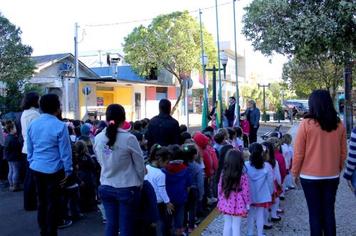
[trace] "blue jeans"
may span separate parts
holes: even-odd
[[[335,236],[336,234],[335,205],[336,195],[339,183],[339,178],[332,179],[314,180],[305,179],[301,178],[301,183],[305,196],[308,208],[309,213],[310,235],[313,236]]]
[[[107,221],[105,229],[105,236],[117,236],[120,228],[120,236],[131,236],[135,234],[134,229],[135,226],[134,223],[137,217],[136,217],[140,200],[140,187],[116,188],[102,184],[99,188],[99,193],[103,203],[105,210]]]
[[[19,161],[8,161],[9,169],[8,175],[8,179],[10,186],[18,185],[20,181],[20,174],[21,162]]]

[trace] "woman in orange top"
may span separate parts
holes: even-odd
[[[325,90],[315,90],[309,98],[309,112],[301,123],[296,137],[294,150],[295,150],[293,162],[292,173],[297,184],[301,182],[305,196],[309,212],[309,219],[311,236],[316,236],[323,235],[327,236],[336,235],[335,208],[335,198],[339,183],[340,172],[342,171],[344,162],[346,158],[346,132],[342,123],[338,117],[329,92]]]

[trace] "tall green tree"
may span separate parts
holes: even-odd
[[[243,18],[244,24],[243,32],[249,41],[251,41],[254,48],[266,55],[271,55],[275,53],[283,54],[299,60],[305,60],[313,64],[318,61],[319,57],[330,60],[335,64],[344,66],[345,74],[345,95],[347,99],[345,104],[346,116],[346,125],[349,135],[352,127],[352,106],[351,95],[352,79],[351,74],[353,62],[356,56],[356,18],[355,14],[356,10],[356,5],[354,0],[254,0],[246,9],[246,13]],[[340,78],[335,77],[336,80]]]
[[[25,45],[21,42],[21,30],[12,23],[0,13],[0,81],[6,85],[6,95],[0,99],[2,107],[4,112],[11,111],[15,111],[19,110],[19,106],[27,79],[32,75],[34,68],[34,63],[31,59],[32,47]]]
[[[186,11],[182,12],[176,12],[156,17],[148,27],[142,26],[136,27],[125,39],[124,44],[125,60],[140,74],[144,76],[148,76],[154,68],[158,70],[164,69],[171,73],[177,80],[180,85],[180,92],[177,101],[172,110],[172,114],[175,111],[182,97],[184,98],[183,81],[189,77],[192,70],[201,68],[200,61],[201,52],[200,43],[200,33],[199,22],[195,19]],[[213,64],[216,53],[216,49],[214,43],[212,35],[204,29],[204,49],[209,59],[210,64]]]
[[[300,97],[307,98],[312,91],[316,89],[326,89],[330,91],[333,100],[335,100],[338,88],[342,85],[343,81],[343,66],[334,63],[329,59],[325,59],[323,60],[320,58],[314,61],[300,60],[298,58],[294,58],[284,65],[282,78],[289,86],[289,88],[295,90],[297,95]]]

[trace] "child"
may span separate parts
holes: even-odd
[[[20,190],[19,181],[20,183],[20,178],[19,173],[20,175],[21,161],[21,152],[22,146],[17,135],[17,132],[15,124],[11,121],[7,121],[5,125],[5,129],[8,135],[6,136],[4,146],[4,152],[5,158],[8,162],[9,169],[8,176],[9,185],[9,190],[13,192],[16,191]]]
[[[182,147],[184,159],[187,160],[188,171],[190,175],[192,180],[192,184],[188,196],[188,200],[186,206],[186,218],[188,222],[188,232],[190,233],[194,230],[195,226],[195,220],[197,213],[197,209],[199,201],[202,201],[204,192],[204,183],[203,170],[200,165],[197,161],[197,156],[198,152],[194,144],[184,144]]]
[[[241,152],[235,150],[231,150],[226,154],[224,168],[219,182],[218,189],[218,197],[219,195],[218,207],[219,211],[224,214],[224,227],[223,236],[241,235],[240,234],[241,217],[247,217],[251,201],[250,199],[249,186],[248,178],[245,172],[244,165],[244,161]]]
[[[150,157],[149,158],[149,163],[146,167],[147,171],[145,178],[152,186],[155,192],[156,196],[156,202],[158,207],[159,213],[159,220],[157,230],[159,235],[169,235],[169,229],[170,231],[168,214],[172,214],[174,207],[169,198],[166,189],[166,175],[162,172],[162,168],[165,168],[168,163],[169,159],[171,155],[166,147],[163,147],[158,144],[156,144],[151,147]]]
[[[271,218],[272,222],[277,222],[281,220],[281,217],[277,215],[278,207],[279,209],[280,198],[279,198],[283,191],[282,190],[282,179],[280,170],[279,166],[279,162],[275,159],[275,149],[273,144],[269,142],[265,142],[261,144],[266,148],[266,153],[265,157],[267,162],[272,166],[274,181],[274,189],[272,197],[272,205],[270,209],[271,209]],[[268,220],[269,216],[268,212],[266,212],[266,223],[265,228],[269,229],[273,227],[272,226],[269,222]]]
[[[187,167],[183,163],[182,157],[183,155],[182,151],[178,145],[170,145],[169,149],[171,153],[171,159],[167,165],[163,170],[166,175],[166,187],[169,198],[171,202],[174,206],[174,210],[170,222],[174,222],[174,227],[175,235],[179,235],[183,234],[184,230],[183,226],[184,218],[184,208],[187,201],[189,189],[191,185],[191,178],[188,171]]]
[[[247,148],[248,148],[249,144],[249,137],[248,139],[250,132],[250,126],[249,122],[246,118],[246,115],[242,115],[244,116],[241,116],[240,126],[241,126],[243,134],[244,147]]]
[[[226,141],[226,137],[225,133],[221,132],[219,132],[214,135],[214,139],[215,143],[213,147],[214,147],[217,152],[220,152],[220,150],[226,143],[227,145]]]
[[[289,134],[284,134],[281,141],[282,144],[281,149],[285,161],[287,174],[284,183],[284,190],[293,189],[296,187],[293,184],[293,180],[291,175],[290,172],[292,165],[292,160],[294,153],[293,146],[291,145],[292,141],[292,136]]]
[[[251,199],[251,205],[248,217],[248,235],[254,235],[254,225],[256,221],[256,223],[258,236],[263,236],[264,220],[264,215],[265,209],[268,209],[271,205],[272,200],[272,196],[274,188],[272,168],[270,164],[264,161],[264,151],[262,145],[257,143],[252,143],[249,148],[250,156],[250,160],[245,163],[245,166],[247,170],[247,174],[249,179]]]
[[[236,148],[240,151],[243,152],[244,147],[244,143],[242,139],[243,139],[243,133],[241,127],[234,127],[234,128],[236,135],[235,142],[234,140],[235,148]]]
[[[94,159],[90,155],[87,147],[85,141],[78,141],[74,146],[75,154],[75,158],[77,158],[78,177],[80,182],[80,208],[82,212],[86,212],[91,211],[96,209],[96,179],[95,175],[96,171],[96,165]]]
[[[198,147],[198,152],[201,157],[202,157],[204,164],[205,169],[204,174],[205,172],[204,187],[204,202],[206,202],[209,204],[215,203],[217,200],[214,196],[213,194],[215,186],[214,185],[215,181],[214,180],[214,176],[218,168],[218,161],[216,153],[213,147],[212,148],[209,144],[210,141],[208,137],[204,135],[200,132],[196,132],[193,137],[193,139]]]
[[[280,200],[284,200],[285,198],[284,194],[285,194],[284,184],[286,175],[287,175],[287,171],[286,166],[285,159],[281,152],[281,143],[280,139],[275,137],[272,137],[268,139],[268,142],[272,143],[274,147],[274,152],[275,158],[278,163],[281,177],[282,192],[280,196]]]

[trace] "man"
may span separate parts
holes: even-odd
[[[71,175],[72,171],[72,155],[70,142],[67,125],[56,117],[60,114],[60,102],[58,96],[54,94],[46,94],[40,98],[40,110],[44,113],[40,117],[32,121],[27,130],[27,157],[30,169],[33,173],[37,189],[38,199],[38,222],[40,229],[41,236],[57,236],[57,228],[60,218],[60,211],[59,207],[60,203],[61,187],[66,181],[67,177]],[[71,222],[65,222],[65,224],[71,224]]]
[[[225,110],[225,116],[227,119],[228,123],[228,127],[233,127],[233,125],[235,117],[235,106],[236,102],[235,97],[230,97],[229,100],[229,105],[228,109]]]
[[[260,124],[259,125],[260,117],[260,111],[256,106],[256,102],[252,100],[249,100],[247,106],[248,107],[245,113],[245,114],[250,125],[250,129],[249,142],[252,143],[257,142],[257,132],[259,128]]]
[[[150,122],[148,126],[148,130],[147,131],[146,136],[148,143],[148,151],[154,144],[158,143],[162,146],[166,146],[172,144],[178,144],[180,131],[179,127],[179,123],[170,115],[171,109],[171,102],[166,99],[162,99],[159,103],[159,115],[154,117]]]

